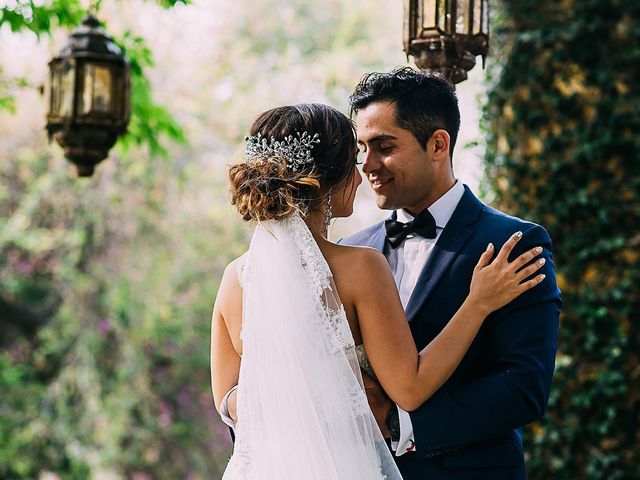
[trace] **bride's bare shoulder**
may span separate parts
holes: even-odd
[[[340,264],[348,268],[353,273],[359,275],[366,274],[373,275],[384,274],[389,268],[387,261],[383,254],[377,250],[373,248],[365,246],[358,246],[336,245],[336,258]]]
[[[225,267],[220,284],[218,295],[217,297],[219,301],[234,300],[238,298],[242,289],[241,290],[240,277],[240,271],[247,255],[246,253],[233,260]]]
[[[383,297],[393,292],[397,292],[391,271],[385,256],[377,250],[369,247],[336,245],[336,250],[330,265],[343,302],[356,304],[373,294]]]
[[[241,268],[247,256],[248,251],[233,260],[225,267],[223,275],[223,279],[228,276],[233,277],[237,280]]]

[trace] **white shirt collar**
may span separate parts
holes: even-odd
[[[452,216],[465,191],[464,186],[460,181],[457,181],[450,189],[428,208],[429,211],[433,216],[436,222],[437,227],[444,229]],[[402,222],[406,223],[414,218],[410,213],[403,209],[397,211],[397,219]]]

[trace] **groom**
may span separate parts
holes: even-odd
[[[442,77],[404,68],[388,73],[373,73],[364,77],[349,99],[356,116],[358,141],[363,160],[363,171],[373,188],[379,208],[393,210],[390,218],[343,240],[343,244],[370,246],[384,253],[392,269],[417,347],[421,350],[438,334],[462,303],[468,293],[474,266],[489,242],[493,242],[497,251],[513,232],[522,231],[523,236],[513,257],[537,245],[544,246],[546,280],[488,318],[459,367],[439,391],[415,411],[408,413],[387,402],[374,400],[384,398],[371,384],[367,390],[377,419],[386,419],[381,428],[389,432],[396,459],[404,479],[524,480],[526,476],[520,427],[539,419],[545,411],[553,373],[561,302],[551,259],[551,239],[542,227],[504,214],[480,202],[468,188],[454,178],[452,157],[460,122],[458,104],[452,85]]]

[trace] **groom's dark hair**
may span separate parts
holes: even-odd
[[[349,99],[352,113],[360,110],[375,102],[392,102],[396,107],[396,123],[402,128],[411,132],[424,150],[428,140],[436,130],[441,129],[447,131],[450,137],[450,153],[452,157],[460,125],[460,112],[453,84],[442,75],[418,71],[410,67],[401,67],[387,73],[372,72],[364,75]]]

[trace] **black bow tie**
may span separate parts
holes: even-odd
[[[397,220],[397,215],[395,211],[391,218],[387,219],[385,222],[386,235],[392,248],[397,248],[406,239],[409,234],[416,234],[429,239],[435,239],[437,230],[435,220],[429,210],[425,209],[411,221],[404,223]]]

